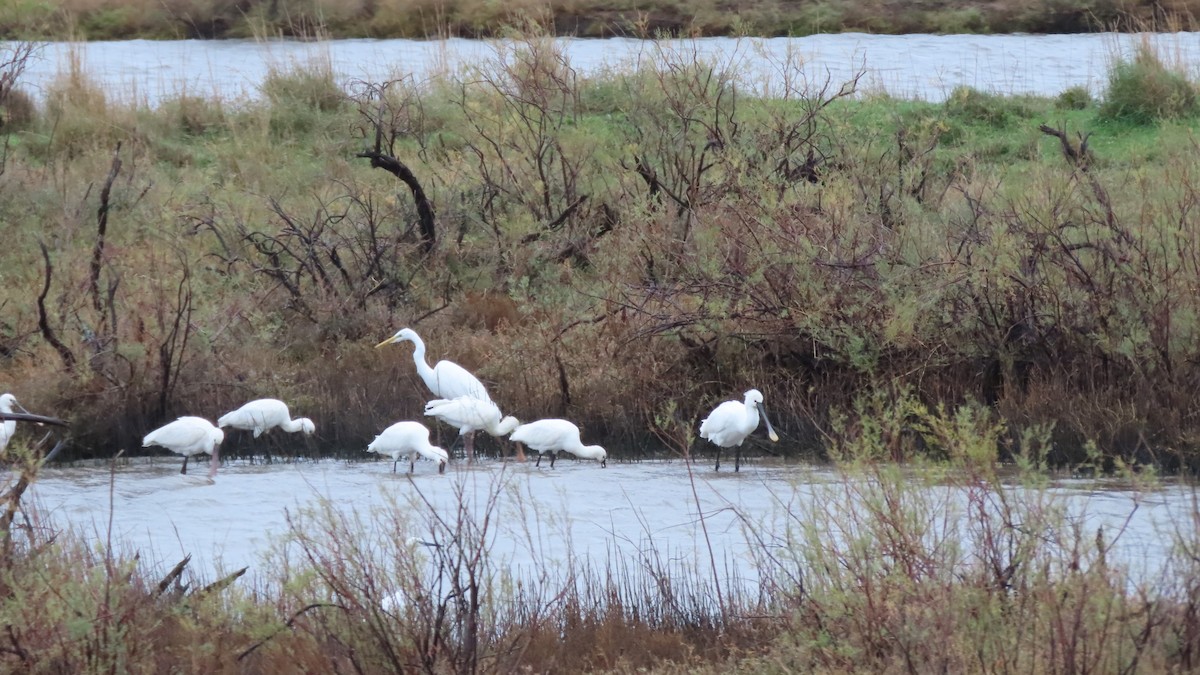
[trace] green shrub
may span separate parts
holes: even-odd
[[[261,85],[262,92],[273,105],[299,105],[321,111],[334,111],[347,101],[346,93],[338,86],[331,64],[317,63],[308,67],[294,66],[286,68],[272,67]]]
[[[187,94],[183,94],[162,102],[159,107],[159,117],[164,118],[172,128],[192,136],[203,135],[223,126],[226,124],[226,116],[224,108],[218,100]]]
[[[1196,88],[1182,73],[1167,67],[1149,47],[1143,46],[1138,51],[1133,61],[1119,60],[1109,71],[1109,88],[1099,112],[1100,118],[1106,120],[1118,120],[1140,124],[1149,124],[1161,119],[1169,119],[1190,116],[1196,111]]]
[[[309,131],[320,127],[320,115],[338,110],[349,102],[347,94],[337,83],[332,67],[328,62],[317,62],[306,66],[295,65],[286,68],[272,67],[261,85],[261,91],[270,104],[270,122],[272,130],[277,133]]]
[[[947,113],[952,117],[964,122],[980,124],[995,127],[1005,127],[1013,120],[1030,118],[1032,113],[1025,101],[1019,97],[1005,96],[983,92],[968,86],[959,86],[952,91],[945,104]]]
[[[1055,99],[1055,108],[1059,110],[1085,110],[1093,104],[1093,99],[1088,89],[1082,86],[1076,86],[1067,89],[1059,94]]]

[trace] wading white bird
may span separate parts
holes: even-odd
[[[4,449],[15,433],[16,427],[16,420],[5,420],[0,426],[0,450]],[[10,393],[4,393],[0,398],[0,412],[9,413],[17,412],[13,409],[20,407],[15,396]]]
[[[463,396],[453,399],[436,399],[428,402],[425,408],[425,415],[433,416],[454,427],[458,428],[460,436],[464,436],[465,452],[469,462],[473,457],[473,439],[476,431],[483,430],[495,437],[502,437],[510,433],[519,426],[519,422],[515,417],[509,416],[502,417],[500,409],[494,402]]]
[[[425,358],[426,346],[416,332],[409,328],[404,328],[391,337],[377,344],[376,348],[389,344],[409,341],[415,344],[413,356],[417,372],[430,390],[437,397],[443,399],[452,399],[464,396],[487,401],[491,400],[482,382],[464,368],[455,363],[444,360],[440,361],[431,369]]]
[[[258,399],[247,403],[238,409],[224,415],[218,419],[218,426],[222,428],[229,427],[245,430],[252,430],[255,438],[276,426],[288,433],[302,432],[307,435],[315,433],[315,426],[309,418],[291,419],[288,407],[284,402],[276,399]]]
[[[410,474],[414,471],[416,459],[418,455],[437,462],[439,474],[444,472],[449,454],[441,448],[433,445],[429,442],[429,431],[422,423],[411,421],[401,421],[390,426],[377,436],[367,447],[368,451],[390,456],[394,459],[393,472],[395,472],[397,463],[401,457],[407,455],[410,462]]]
[[[579,458],[599,460],[601,467],[606,467],[607,451],[599,445],[582,445],[579,427],[569,421],[558,419],[544,419],[519,426],[510,436],[510,440],[527,445],[531,449],[539,452],[536,466],[540,466],[541,454],[550,454],[552,469],[559,451],[565,451]]]
[[[761,392],[755,388],[745,392],[744,402],[726,401],[717,406],[700,425],[700,436],[710,441],[718,446],[715,470],[719,470],[719,461],[721,448],[737,447],[735,458],[735,472],[740,469],[740,445],[758,427],[760,414],[767,427],[769,438],[774,442],[778,442],[778,437],[767,417]]]
[[[185,475],[189,458],[193,455],[208,453],[212,456],[209,478],[215,476],[219,463],[219,447],[224,437],[224,432],[204,418],[191,416],[184,416],[147,434],[143,440],[143,447],[160,446],[184,456],[184,462],[180,472]]]

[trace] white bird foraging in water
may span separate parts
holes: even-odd
[[[510,433],[519,426],[519,422],[515,417],[509,416],[502,417],[500,409],[494,402],[463,396],[453,399],[436,399],[428,402],[425,408],[425,415],[435,417],[450,425],[458,428],[460,435],[464,437],[465,451],[468,461],[473,460],[473,439],[476,431],[483,430],[495,437],[502,437]]]
[[[143,447],[160,446],[184,456],[184,462],[180,473],[185,475],[190,455],[209,453],[212,457],[209,478],[215,476],[219,463],[219,447],[224,438],[224,432],[204,418],[191,416],[184,416],[147,434],[143,440]]]
[[[377,344],[376,349],[385,345],[407,341],[413,342],[415,346],[413,356],[417,372],[431,392],[437,397],[443,399],[452,399],[464,396],[487,401],[491,400],[482,382],[464,368],[455,363],[444,360],[440,361],[431,369],[425,358],[426,347],[421,338],[411,328],[404,328],[391,337]]]
[[[0,450],[4,449],[15,433],[16,427],[16,420],[5,420],[0,426]],[[14,407],[20,407],[15,396],[10,393],[4,393],[0,398],[0,412],[9,413],[15,412]]]
[[[583,445],[579,428],[571,422],[560,419],[545,419],[519,426],[510,436],[510,440],[527,445],[530,449],[538,451],[539,455],[536,466],[540,466],[541,454],[550,454],[552,469],[559,451],[565,451],[579,458],[599,460],[601,467],[606,467],[607,451],[599,445]]]
[[[423,424],[412,421],[401,421],[390,426],[377,436],[367,447],[368,451],[390,456],[394,459],[393,472],[400,457],[407,455],[410,461],[410,473],[414,472],[416,459],[418,455],[438,463],[438,473],[444,473],[449,457],[446,451],[429,443],[429,431]]]
[[[287,405],[283,401],[268,398],[251,401],[237,409],[220,417],[217,424],[221,428],[230,427],[243,430],[252,430],[255,438],[275,427],[289,433],[302,432],[307,435],[315,433],[315,426],[309,418],[292,419]]]
[[[744,440],[758,427],[760,414],[767,427],[769,438],[774,442],[778,442],[779,438],[766,415],[762,393],[755,388],[745,392],[744,402],[726,401],[717,406],[700,425],[700,436],[710,441],[718,446],[715,470],[719,470],[720,452],[722,448],[737,447],[735,458],[735,472],[740,469],[740,447]]]

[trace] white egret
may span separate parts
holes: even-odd
[[[0,426],[0,450],[3,450],[15,433],[16,427],[16,420],[5,420]],[[9,413],[15,412],[13,407],[20,407],[15,396],[10,393],[4,393],[0,398],[0,412]]]
[[[143,447],[158,445],[185,457],[180,473],[185,475],[189,458],[193,455],[208,453],[212,456],[209,478],[215,476],[219,463],[219,447],[224,438],[224,432],[204,418],[191,416],[184,416],[147,434],[143,440]]]
[[[435,396],[442,399],[452,399],[464,396],[487,401],[491,400],[482,382],[464,368],[455,363],[444,360],[440,361],[431,369],[425,358],[426,346],[416,332],[409,328],[404,328],[391,337],[377,344],[376,348],[389,344],[409,341],[415,344],[413,356],[417,371],[426,385]]]
[[[499,407],[493,402],[464,396],[452,399],[435,399],[426,404],[425,415],[435,417],[450,425],[458,428],[460,436],[464,436],[465,452],[469,462],[473,457],[473,439],[476,431],[483,430],[495,437],[506,436],[519,426],[520,422],[515,417],[509,416],[502,417]]]
[[[531,449],[539,452],[536,466],[540,466],[541,454],[550,454],[552,469],[559,451],[565,451],[579,458],[599,460],[601,467],[606,467],[607,451],[599,445],[583,445],[579,428],[571,422],[560,419],[544,419],[519,426],[510,436],[510,440],[527,445]]]
[[[446,451],[429,443],[429,431],[422,423],[411,421],[401,421],[390,426],[377,436],[367,447],[368,451],[391,456],[394,460],[393,473],[400,457],[407,455],[410,461],[410,474],[414,471],[416,459],[418,455],[437,462],[439,473],[443,473],[449,458]]]
[[[778,442],[778,437],[767,417],[761,392],[755,388],[745,392],[744,402],[726,401],[717,406],[700,425],[700,436],[718,446],[715,470],[719,470],[720,452],[722,448],[737,447],[735,458],[735,472],[740,469],[740,445],[758,427],[760,414],[766,425],[770,439],[774,442]]]
[[[244,430],[252,430],[255,438],[275,427],[289,433],[302,432],[307,435],[315,433],[315,426],[309,418],[292,419],[287,405],[283,401],[268,398],[251,401],[237,409],[226,414],[218,419],[218,426],[222,428],[229,427]]]

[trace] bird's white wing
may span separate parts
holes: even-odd
[[[476,428],[482,428],[490,422],[499,420],[500,416],[499,408],[493,402],[464,396],[452,400],[438,399],[431,401],[426,405],[425,412],[426,416],[435,416],[454,426],[468,426]]]
[[[700,434],[701,438],[709,439],[712,434],[720,432],[730,428],[737,416],[743,412],[744,408],[741,403],[734,401],[726,401],[717,406],[702,422],[700,428]]]
[[[158,444],[167,447],[185,447],[202,444],[208,439],[212,430],[205,426],[194,422],[186,418],[182,418],[149,433],[144,439],[143,446]]]
[[[463,367],[450,361],[439,361],[434,370],[434,374],[436,386],[435,393],[444,399],[452,399],[464,396],[486,401],[491,400],[486,388],[481,381]]]

